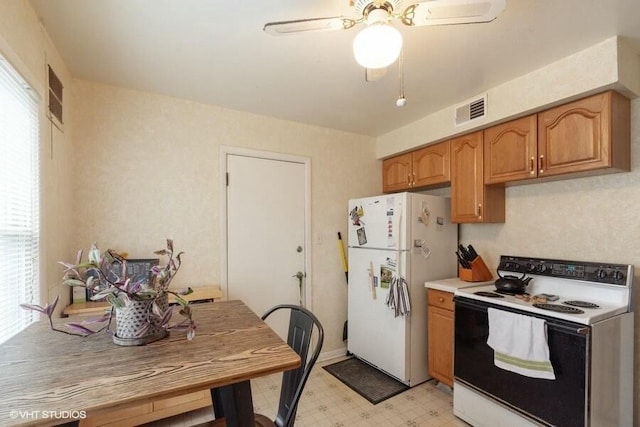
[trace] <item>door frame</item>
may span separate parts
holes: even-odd
[[[219,186],[220,202],[220,245],[221,263],[220,267],[221,277],[221,288],[228,289],[228,244],[227,227],[228,223],[227,212],[227,186],[226,182],[227,166],[227,156],[232,155],[251,157],[269,160],[283,161],[303,164],[305,172],[304,229],[304,241],[303,245],[304,255],[304,269],[306,275],[303,288],[303,305],[311,310],[312,298],[312,291],[311,244],[311,159],[307,157],[229,146],[221,145],[219,150],[220,172]],[[227,299],[226,292],[223,299]]]

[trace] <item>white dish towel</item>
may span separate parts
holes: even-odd
[[[403,277],[393,277],[390,285],[388,294],[385,302],[387,306],[394,310],[394,317],[403,316],[407,315],[411,310],[410,297],[407,283]]]
[[[530,377],[555,380],[554,370],[550,362],[546,322],[542,319],[490,308],[488,308],[489,336],[487,343],[494,351],[494,363],[496,367]]]

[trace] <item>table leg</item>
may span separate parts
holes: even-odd
[[[225,417],[227,427],[254,427],[255,423],[250,381],[249,380],[213,389],[211,389],[211,395],[214,408],[215,419]]]

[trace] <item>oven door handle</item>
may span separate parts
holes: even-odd
[[[547,319],[546,323],[548,328],[578,335],[585,336],[589,336],[591,332],[591,327],[581,327],[577,328],[550,322]]]
[[[567,325],[548,318],[544,318],[548,328],[563,332],[586,337],[591,334],[591,328],[588,326],[577,326]],[[485,303],[456,296],[454,299],[455,306],[459,305],[465,307],[475,310],[482,311],[486,313],[489,306]],[[518,310],[512,310],[501,307],[499,309],[527,316],[536,317],[539,316],[533,316],[529,313],[522,312]]]

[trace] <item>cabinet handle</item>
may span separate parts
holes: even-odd
[[[477,209],[477,215],[480,220],[482,217],[482,205],[480,204],[478,204]]]
[[[441,304],[442,303],[444,302],[444,298],[443,297],[439,297],[438,300]]]
[[[412,185],[415,185],[416,179],[416,174],[414,171],[413,174]]]
[[[538,164],[539,174],[544,173],[544,155],[540,155]]]
[[[530,160],[530,174],[533,175],[535,174],[535,158],[532,156]]]
[[[408,186],[411,187],[412,187],[412,183],[411,174],[409,173],[407,177]]]

